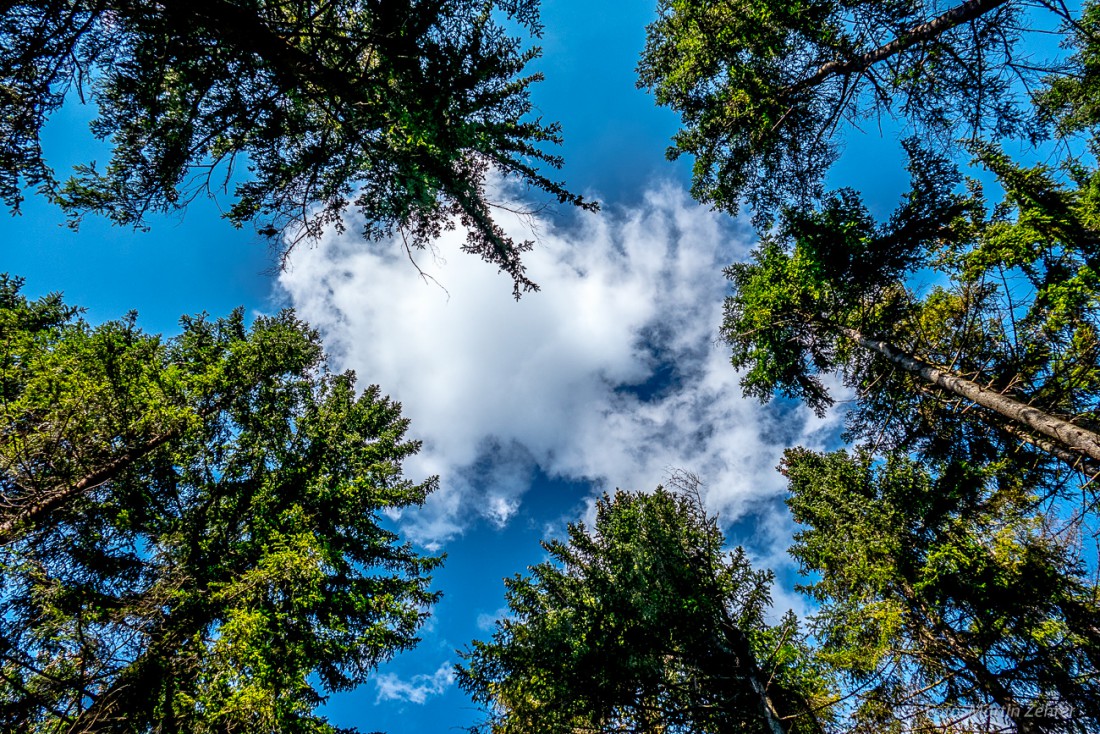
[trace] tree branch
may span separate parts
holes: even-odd
[[[940,388],[992,411],[1011,422],[1024,426],[1057,442],[1076,454],[1100,463],[1100,434],[1073,424],[1066,420],[1014,399],[945,370],[932,366],[884,341],[870,337],[855,329],[829,323],[827,319],[817,318],[818,323],[836,331],[863,347],[882,356],[892,363]]]
[[[1010,0],[969,0],[931,20],[912,27],[892,41],[869,52],[846,60],[834,60],[822,65],[809,77],[787,87],[782,96],[795,95],[804,90],[815,86],[833,76],[863,72],[875,64],[901,53],[915,45],[931,39],[957,26],[977,18],[1008,2]]]

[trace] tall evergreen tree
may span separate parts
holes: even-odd
[[[0,196],[16,209],[26,187],[36,187],[68,209],[75,223],[85,211],[99,212],[122,224],[143,225],[150,213],[175,211],[199,195],[232,191],[227,217],[238,226],[250,221],[288,248],[329,226],[344,227],[344,213],[357,211],[365,238],[401,234],[410,247],[424,247],[458,219],[470,230],[466,248],[512,276],[517,293],[536,286],[525,275],[520,255],[531,244],[512,241],[495,222],[485,183],[491,170],[513,178],[564,202],[591,207],[539,171],[538,165],[561,166],[547,147],[559,141],[559,127],[530,116],[529,88],[539,77],[523,71],[538,50],[525,50],[500,22],[502,15],[538,35],[537,0],[174,0],[152,3],[129,0],[21,0],[0,5]],[[40,136],[48,118],[75,93],[99,107],[91,132],[112,146],[107,165],[82,164],[68,181],[59,182],[44,157]]]
[[[785,204],[807,206],[820,195],[823,175],[840,151],[843,124],[857,125],[868,118],[893,116],[920,138],[950,147],[956,138],[999,140],[1007,136],[1035,139],[1047,135],[1050,116],[1087,105],[1085,90],[1074,81],[1091,62],[1090,51],[1068,60],[1049,59],[1023,48],[1031,29],[1047,32],[1060,26],[1068,43],[1087,49],[1095,46],[1094,21],[1084,19],[1057,0],[1026,3],[1015,0],[960,0],[951,4],[930,0],[800,0],[793,2],[759,0],[660,0],[639,67],[639,84],[654,92],[657,102],[680,113],[683,125],[668,153],[672,158],[687,153],[694,157],[694,196],[734,212],[744,196],[767,219]],[[1058,93],[1049,99],[1041,116],[1032,108],[1032,99],[1050,78],[1058,78]],[[1085,19],[1096,15],[1091,3],[1086,3]]]
[[[733,349],[733,365],[747,369],[742,382],[747,392],[767,400],[777,389],[822,410],[832,400],[817,375],[839,370],[858,398],[850,420],[853,435],[879,447],[918,449],[934,456],[990,461],[1005,453],[1017,453],[1022,464],[1052,458],[1092,473],[1100,460],[1096,413],[1100,396],[1097,245],[1100,177],[1083,173],[1074,186],[1059,185],[1044,167],[1025,169],[1012,164],[994,148],[982,149],[982,160],[999,175],[1007,201],[989,214],[977,189],[957,195],[958,174],[944,161],[913,148],[914,189],[888,223],[878,225],[851,191],[837,192],[818,211],[789,211],[778,233],[764,240],[749,263],[732,265],[727,272],[736,289],[727,301],[723,335]]]
[[[822,605],[816,628],[823,659],[843,673],[859,731],[1093,731],[1097,726],[1098,601],[1094,558],[1086,559],[1074,533],[1086,533],[1095,522],[1095,496],[1080,475],[1100,472],[1099,177],[1074,156],[1080,145],[1063,146],[1060,168],[1017,165],[987,140],[1091,137],[1095,153],[1097,9],[1090,1],[1076,14],[1063,3],[972,0],[956,3],[808,1],[661,1],[639,69],[641,82],[685,121],[669,155],[693,154],[695,197],[734,212],[745,199],[768,226],[750,261],[727,269],[733,285],[722,329],[746,392],[766,400],[780,392],[822,411],[833,401],[823,377],[837,375],[856,396],[848,415],[849,437],[862,443],[857,456],[790,451],[783,466],[791,481],[791,509],[803,527],[793,552],[815,579],[809,589]],[[898,117],[908,129],[913,188],[889,221],[877,223],[851,188],[824,195],[820,182],[839,150],[841,124],[883,114]],[[1050,65],[1028,56],[1024,37],[1042,14],[1059,23],[1072,56]],[[963,181],[950,161],[962,150],[995,176],[1005,198],[990,208],[977,182]],[[976,715],[993,705],[1001,713],[998,721]]]
[[[807,589],[820,605],[814,624],[822,658],[846,675],[854,705],[853,725],[858,732],[947,731],[1091,732],[1100,725],[1100,596],[1079,553],[1080,536],[1063,530],[1054,519],[1040,520],[1033,511],[1036,499],[1023,484],[993,481],[989,472],[957,463],[934,473],[898,453],[876,462],[867,454],[818,454],[798,448],[787,452],[782,467],[790,482],[789,506],[801,526],[792,553],[815,581]]]
[[[487,732],[757,732],[772,734],[821,731],[829,698],[828,682],[809,658],[793,617],[772,628],[762,619],[769,600],[770,573],[754,571],[742,551],[722,552],[723,536],[696,496],[659,489],[653,494],[618,492],[597,502],[594,528],[571,524],[566,542],[556,540],[543,543],[552,559],[531,568],[531,575],[506,581],[509,610],[490,642],[475,642],[459,672],[461,686],[488,708]]]
[[[0,282],[0,388],[3,392],[0,461],[4,536],[0,554],[0,729],[30,732],[334,732],[316,709],[327,693],[360,685],[379,662],[410,646],[436,595],[427,586],[439,559],[421,556],[384,526],[382,511],[420,504],[436,482],[412,483],[401,475],[401,462],[419,447],[403,437],[408,423],[375,386],[356,396],[354,375],[326,373],[317,336],[288,313],[259,319],[248,328],[240,312],[222,320],[184,319],[182,335],[167,341],[140,331],[132,319],[91,328],[55,296],[28,302],[19,292],[18,280]]]

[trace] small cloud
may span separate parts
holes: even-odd
[[[502,528],[506,526],[510,518],[518,511],[519,505],[518,499],[499,496],[493,496],[488,498],[488,505],[484,513],[489,520],[498,528]]]
[[[510,610],[506,607],[502,607],[497,609],[494,613],[482,613],[478,614],[476,623],[479,630],[483,632],[494,632],[498,621],[509,617]]]
[[[453,664],[446,660],[434,673],[415,675],[410,680],[403,680],[394,673],[381,673],[375,680],[377,691],[376,704],[385,701],[403,701],[416,704],[424,704],[428,698],[442,694],[454,681]]]

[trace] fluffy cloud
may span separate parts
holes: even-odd
[[[452,663],[446,660],[434,673],[417,675],[408,680],[403,680],[394,673],[381,673],[375,679],[377,692],[376,704],[385,701],[403,701],[416,704],[423,704],[430,697],[442,694],[455,680]]]
[[[336,366],[355,369],[364,381],[375,382],[402,405],[425,449],[408,467],[412,475],[440,474],[443,484],[423,510],[404,519],[405,531],[421,542],[439,545],[480,517],[501,526],[516,512],[537,468],[550,475],[590,481],[599,488],[653,488],[673,467],[684,467],[705,478],[707,503],[728,521],[773,504],[783,484],[774,470],[783,447],[792,443],[814,444],[835,428],[835,418],[819,420],[800,406],[763,407],[741,398],[737,377],[716,337],[727,287],[721,268],[745,256],[751,244],[747,227],[695,204],[679,187],[663,186],[653,189],[637,207],[574,217],[564,224],[547,217],[502,213],[501,224],[518,239],[537,238],[537,247],[525,257],[530,274],[543,289],[513,302],[510,280],[473,256],[459,254],[463,233],[445,233],[434,253],[419,253],[418,266],[438,284],[421,277],[398,241],[364,245],[349,222],[349,234],[329,233],[314,248],[298,252],[280,282],[299,314],[321,331]]]

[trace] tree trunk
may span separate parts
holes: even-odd
[[[871,51],[851,59],[831,61],[820,66],[814,74],[786,88],[784,95],[789,96],[819,84],[831,76],[846,75],[861,72],[875,64],[898,54],[919,43],[932,39],[952,28],[974,19],[1008,2],[1008,0],[969,0],[931,20],[912,27],[890,42]]]
[[[941,649],[945,655],[956,658],[977,684],[1002,710],[1007,718],[1011,720],[1019,734],[1039,734],[1042,730],[1037,719],[1026,716],[1027,706],[1021,705],[1000,679],[981,659],[970,646],[960,639],[958,633],[929,608],[906,583],[901,583],[902,593],[906,600],[919,614],[927,624],[916,631],[927,647]]]
[[[115,477],[125,469],[141,458],[181,434],[181,428],[176,428],[157,435],[143,444],[124,453],[95,471],[87,475],[68,487],[57,489],[28,507],[15,507],[14,512],[0,523],[0,544],[6,543],[13,539],[15,533],[19,526],[29,523],[67,503],[76,496]]]
[[[1100,462],[1100,435],[997,392],[984,388],[977,383],[958,376],[948,371],[932,366],[884,341],[871,338],[856,330],[848,327],[832,325],[830,327],[862,346],[882,356],[892,363],[937,387],[996,413],[1010,422],[1024,426],[1038,434],[1054,440],[1077,455]]]
[[[1034,434],[1015,423],[999,420],[986,411],[978,411],[977,415],[981,421],[992,429],[1003,432],[1019,441],[1030,445],[1057,458],[1073,470],[1081,473],[1091,478],[1100,475],[1100,464],[1072,451],[1049,439]],[[922,393],[936,399],[943,398],[932,385],[921,386]]]
[[[1091,478],[1100,475],[1100,464],[1065,448],[1061,445],[1045,438],[1036,436],[1013,423],[1001,423],[991,418],[983,418],[988,424],[1010,435],[1022,442],[1027,443],[1057,458],[1074,470],[1079,472]]]
[[[766,683],[753,654],[746,635],[724,613],[722,623],[723,632],[730,650],[744,670],[744,674],[758,699],[761,716],[770,734],[788,734],[780,719],[780,715],[767,691]]]

